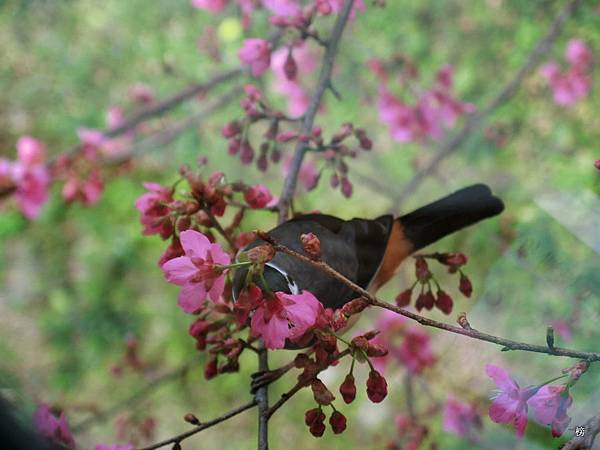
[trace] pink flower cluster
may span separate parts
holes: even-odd
[[[532,408],[534,416],[538,422],[551,426],[553,436],[557,437],[563,434],[571,420],[567,415],[566,410],[572,405],[572,399],[565,385],[555,385],[531,386],[524,388],[520,388],[516,381],[502,368],[492,365],[486,365],[486,373],[495,382],[499,390],[495,396],[489,409],[489,416],[496,423],[513,423],[516,434],[521,439],[524,435],[528,420],[528,405]]]
[[[39,216],[42,206],[47,200],[51,177],[44,162],[45,156],[45,149],[41,142],[29,136],[22,136],[17,142],[17,161],[11,161],[4,159],[0,159],[0,198],[4,195],[13,194],[18,208],[27,219],[34,219]]]
[[[411,91],[414,98],[414,103],[408,102],[392,94],[386,83],[388,77],[383,63],[375,64],[371,62],[370,67],[375,67],[380,83],[377,105],[380,120],[388,126],[391,135],[394,140],[400,142],[420,142],[429,139],[440,140],[444,135],[446,130],[454,126],[458,118],[475,110],[474,105],[460,101],[453,95],[453,71],[452,66],[446,65],[439,70],[431,88],[422,92],[416,89]]]
[[[75,441],[69,429],[68,422],[63,412],[57,418],[51,411],[48,405],[42,403],[38,407],[33,416],[33,423],[36,430],[44,437],[55,442],[66,446],[70,448],[75,448]]]
[[[542,77],[547,81],[553,92],[553,96],[555,103],[561,106],[569,106],[573,105],[589,94],[592,84],[591,70],[593,62],[593,56],[592,52],[589,48],[582,40],[577,39],[573,39],[568,42],[565,53],[565,58],[569,66],[563,72],[557,62],[552,61],[544,65],[540,70]]]
[[[243,291],[235,306],[247,314],[254,310],[251,321],[251,330],[253,335],[262,337],[267,348],[276,349],[284,347],[286,339],[293,340],[301,338],[308,330],[314,326],[318,318],[323,312],[323,306],[310,291],[303,291],[299,294],[295,295],[278,292],[271,296],[265,297],[260,289],[253,284]]]
[[[162,265],[162,269],[168,282],[181,286],[181,290],[178,299],[178,305],[187,313],[192,314],[201,308],[206,299],[210,298],[213,302],[217,301],[223,292],[225,284],[225,275],[226,267],[230,262],[230,257],[218,244],[214,244],[203,234],[194,230],[185,230],[180,235],[180,241],[185,255],[171,259]]]

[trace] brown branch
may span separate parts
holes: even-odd
[[[316,89],[312,96],[299,134],[309,135],[312,133],[313,123],[324,94],[327,89],[331,86],[331,76],[334,60],[338,50],[338,44],[347,22],[354,2],[354,0],[345,0],[344,6],[337,19],[330,37],[327,41],[326,51],[323,60]],[[298,140],[288,174],[285,181],[283,190],[278,204],[281,223],[287,219],[289,207],[296,188],[298,176],[304,157],[308,149],[306,144]]]
[[[187,363],[182,366],[169,372],[164,373],[138,390],[129,397],[117,403],[103,411],[99,412],[88,418],[82,420],[71,428],[73,432],[84,432],[92,426],[104,422],[125,408],[132,407],[146,398],[152,391],[165,384],[182,377],[191,367],[191,363]]]
[[[255,406],[256,406],[256,400],[253,400],[220,416],[207,422],[202,423],[196,427],[188,431],[151,445],[143,448],[135,449],[136,450],[153,450],[172,444],[179,444],[184,440],[204,430],[229,419]]]
[[[574,12],[582,0],[571,0],[558,14],[545,34],[530,52],[523,64],[515,74],[503,88],[489,103],[485,108],[469,116],[466,120],[461,130],[451,139],[445,142],[424,169],[416,173],[396,200],[395,209],[399,209],[400,205],[417,190],[420,185],[426,178],[435,173],[441,162],[458,150],[466,140],[485,120],[490,114],[512,97],[527,75],[538,65],[543,56],[547,54],[558,37],[566,21]]]
[[[212,213],[208,207],[203,207],[202,209],[207,215],[216,229],[225,239],[228,243],[231,249],[235,251],[236,247],[235,243],[230,234],[225,231],[219,222],[216,218]]]
[[[496,344],[502,346],[504,350],[519,350],[546,354],[550,355],[582,359],[589,361],[600,361],[600,352],[587,352],[555,347],[551,349],[545,346],[524,343],[496,336],[470,328],[466,329],[428,318],[380,300],[376,297],[339,273],[323,261],[315,261],[273,240],[267,233],[259,232],[258,236],[273,246],[276,251],[282,252],[299,259],[317,268],[343,283],[369,302],[373,306],[384,308],[411,319],[423,325],[432,327],[471,338]]]
[[[583,424],[584,434],[583,436],[575,436],[560,447],[560,450],[591,450],[593,446],[596,437],[600,432],[600,414],[596,414]]]
[[[190,128],[199,126],[205,119],[217,111],[228,105],[231,101],[238,97],[243,91],[241,87],[237,86],[228,91],[205,109],[187,118],[177,122],[154,133],[131,145],[127,153],[111,158],[106,159],[107,163],[112,164],[119,164],[149,149],[154,148],[163,147],[169,144],[174,140],[182,133]]]
[[[284,404],[292,397],[303,388],[307,386],[306,384],[299,381],[289,391],[285,392],[277,402],[268,410],[267,414],[267,418],[269,418]],[[338,360],[350,354],[352,350],[346,349],[338,354],[332,361]],[[326,364],[323,364],[320,366],[318,372],[314,375],[316,376],[322,371],[329,367],[330,363]]]

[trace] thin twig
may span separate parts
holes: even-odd
[[[369,292],[345,277],[323,261],[315,261],[277,242],[266,233],[259,231],[258,236],[273,246],[276,251],[283,252],[317,268],[343,283],[369,302],[373,306],[384,308],[411,319],[423,325],[436,328],[475,339],[493,343],[502,346],[504,350],[519,350],[546,354],[550,355],[582,359],[589,361],[600,361],[600,352],[587,352],[555,347],[551,350],[546,346],[529,344],[491,335],[472,328],[466,329],[431,319],[380,300]]]
[[[71,428],[73,432],[84,432],[93,425],[102,423],[109,419],[122,410],[126,408],[131,407],[143,400],[147,398],[150,393],[159,387],[165,384],[180,378],[190,369],[192,363],[187,363],[176,369],[161,375],[135,392],[127,398],[117,403],[103,411],[99,412],[88,418],[82,420]]]
[[[300,134],[309,135],[312,133],[313,123],[325,91],[331,86],[331,75],[334,61],[338,48],[338,44],[347,22],[354,2],[354,0],[345,0],[344,6],[337,19],[330,37],[327,42],[327,47],[323,60],[317,86],[315,92],[312,96],[301,128]],[[290,167],[278,205],[280,214],[280,223],[287,219],[291,200],[294,194],[296,188],[298,176],[305,154],[308,148],[307,144],[298,140]]]
[[[424,169],[416,173],[396,200],[395,209],[399,209],[401,205],[408,197],[414,193],[425,179],[436,172],[437,168],[443,160],[458,150],[466,140],[484,121],[494,111],[512,97],[527,75],[538,65],[543,56],[547,54],[558,37],[566,21],[574,12],[582,0],[571,0],[557,15],[547,32],[540,40],[531,51],[520,68],[503,88],[489,103],[486,107],[469,116],[466,120],[461,130],[451,139],[443,144],[437,153]]]
[[[560,450],[591,450],[593,446],[596,437],[600,432],[600,413],[591,418],[582,425],[584,433],[582,437],[576,435],[560,447]]]
[[[141,140],[132,144],[126,153],[110,158],[106,158],[106,162],[110,164],[120,164],[142,153],[146,153],[149,149],[162,148],[174,141],[180,134],[193,127],[197,127],[207,118],[229,104],[243,92],[242,87],[238,86],[231,89],[221,96],[205,109],[189,117],[153,133]]]
[[[147,447],[136,449],[134,450],[153,450],[172,444],[179,444],[184,440],[204,430],[231,418],[255,406],[256,406],[256,400],[253,400],[220,416],[207,422],[202,423],[196,427],[188,431],[167,439],[159,442]]]

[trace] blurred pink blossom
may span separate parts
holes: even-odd
[[[263,6],[277,16],[281,16],[291,18],[295,17],[301,14],[302,10],[297,0],[262,0]]]
[[[46,438],[51,440],[57,443],[62,444],[70,448],[75,448],[75,442],[69,428],[67,420],[63,412],[58,418],[52,413],[47,405],[42,403],[38,407],[33,416],[33,420],[34,426],[39,433]]]
[[[469,435],[473,429],[477,429],[482,427],[481,419],[474,405],[471,403],[464,402],[451,395],[449,395],[444,405],[443,412],[443,427],[444,431],[455,434],[462,437]]]
[[[250,66],[252,75],[255,76],[259,76],[265,72],[269,68],[271,59],[271,52],[270,43],[263,39],[255,38],[244,39],[243,47],[239,50],[238,55],[239,58],[242,63]]]
[[[206,10],[212,13],[219,13],[225,8],[227,4],[227,0],[190,0],[193,7]]]

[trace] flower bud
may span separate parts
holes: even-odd
[[[472,293],[472,285],[468,277],[465,275],[461,273],[459,284],[459,289],[461,293],[467,297],[470,297]]]
[[[341,189],[342,193],[346,198],[350,198],[352,196],[353,190],[353,186],[352,184],[347,177],[342,177],[341,182]]]
[[[335,434],[339,434],[343,432],[346,428],[346,417],[342,413],[338,411],[334,411],[330,417],[329,422],[332,428],[332,430]]]
[[[367,382],[367,394],[369,398],[372,402],[377,403],[381,402],[387,395],[387,383],[384,377],[376,370],[372,370],[369,374]]]
[[[324,422],[320,421],[315,421],[310,425],[309,430],[312,435],[316,437],[321,437],[324,433],[326,427],[325,426]]]
[[[330,404],[335,400],[335,396],[328,389],[322,381],[316,378],[311,382],[311,387],[315,401],[319,404],[325,406]]]
[[[307,354],[301,353],[300,353],[295,357],[294,362],[294,366],[297,368],[304,368],[311,364],[312,362],[310,358]]]
[[[412,289],[407,289],[399,294],[396,298],[395,301],[398,307],[405,307],[409,305],[411,300],[412,293]]]
[[[305,412],[305,424],[308,426],[312,425],[315,422],[323,422],[325,419],[325,415],[320,408],[315,408]]]
[[[343,382],[340,386],[339,390],[345,403],[349,404],[355,399],[356,395],[356,389],[355,380],[352,374],[347,374]]]
[[[257,246],[250,249],[245,252],[247,257],[250,262],[257,264],[263,264],[272,260],[276,253],[275,249],[269,244],[264,244]]]
[[[361,312],[368,306],[368,302],[362,298],[356,298],[345,304],[342,306],[341,310],[344,315],[348,317],[357,314]]]
[[[332,188],[336,188],[339,184],[340,183],[338,175],[334,173],[330,178],[330,184]]]
[[[428,265],[425,259],[421,256],[417,256],[415,262],[415,270],[416,276],[419,281],[424,282],[430,278],[431,274],[429,270]]]
[[[366,352],[367,356],[372,357],[383,357],[387,355],[388,354],[388,350],[381,345],[379,344],[375,344],[369,343],[367,347]]]
[[[424,308],[430,310],[432,309],[435,303],[435,299],[431,291],[426,291],[428,292],[422,293],[420,294],[415,304],[417,311],[421,311]]]
[[[446,314],[450,314],[452,310],[453,306],[453,301],[450,295],[445,292],[441,290],[438,291],[435,306],[439,309]]]
[[[241,141],[238,139],[232,139],[229,141],[228,150],[228,154],[233,156],[233,155],[237,154],[240,149],[241,145]]]
[[[199,420],[195,415],[191,413],[187,413],[184,417],[184,420],[189,423],[193,425],[200,425],[201,422]]]
[[[204,375],[206,380],[210,380],[216,376],[218,372],[217,367],[217,359],[215,358],[209,358],[204,367]]]
[[[286,59],[283,68],[285,76],[287,80],[292,81],[296,80],[298,69],[297,65],[292,53],[291,48],[290,48]]]
[[[246,165],[251,163],[254,157],[254,150],[248,141],[246,141],[242,144],[241,149],[241,153],[240,155],[242,164]]]
[[[238,122],[236,121],[233,121],[229,122],[222,128],[221,133],[223,137],[228,139],[233,137],[237,135],[241,132],[241,129]]]
[[[320,241],[316,235],[312,232],[310,233],[302,234],[300,238],[303,248],[306,253],[310,258],[314,260],[319,259],[321,250],[321,246]]]

